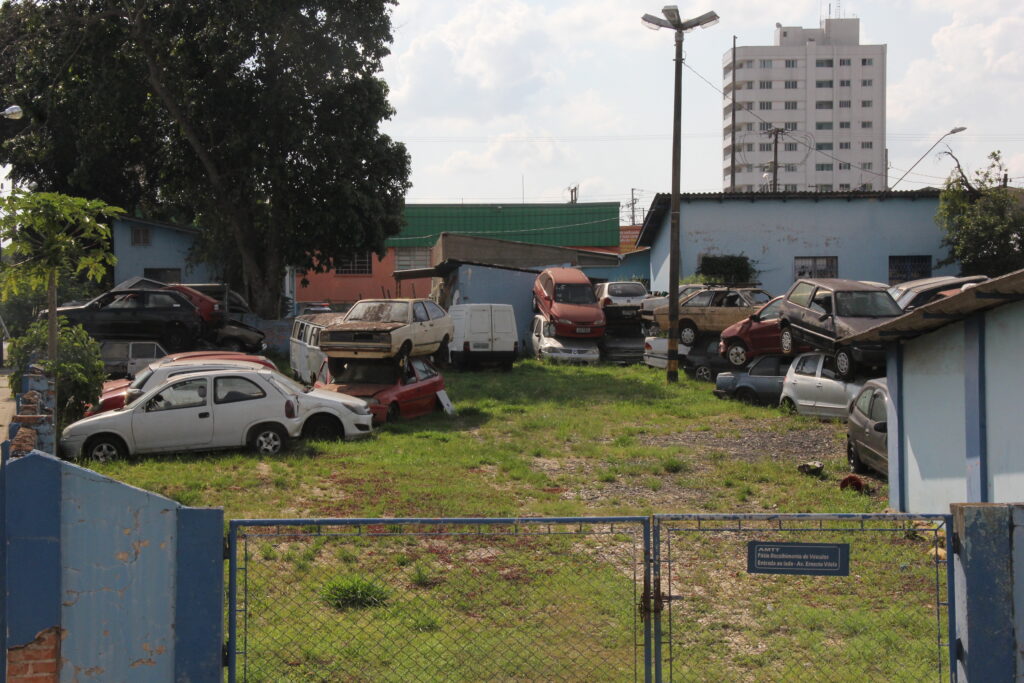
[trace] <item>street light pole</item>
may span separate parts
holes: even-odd
[[[668,312],[669,323],[666,379],[668,383],[678,383],[679,305],[680,238],[680,177],[681,155],[681,81],[683,57],[682,47],[684,33],[699,27],[709,27],[720,19],[713,11],[682,22],[676,5],[663,6],[664,19],[648,14],[643,15],[642,23],[651,29],[668,28],[675,31],[674,96],[673,119],[672,176],[670,215],[670,234]]]
[[[908,169],[889,189],[891,191],[931,152],[945,137],[962,132],[967,128],[959,125],[943,135]]]

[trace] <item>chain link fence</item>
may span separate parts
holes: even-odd
[[[662,608],[656,635],[661,644],[656,680],[679,681],[950,681],[950,607],[947,600],[951,572],[944,556],[949,523],[945,516],[877,515],[659,515],[655,528],[656,592],[660,585]],[[778,573],[800,566],[800,557],[823,557],[844,547],[848,550],[848,575],[809,575]],[[773,550],[770,573],[748,572],[753,552],[767,550]]]
[[[232,522],[229,540],[232,558],[229,574],[229,679],[248,681],[559,681],[636,681],[644,678],[645,646],[644,624],[637,608],[644,592],[648,521],[645,517],[529,520],[277,520]]]

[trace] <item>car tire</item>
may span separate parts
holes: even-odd
[[[851,473],[862,474],[866,473],[868,469],[861,459],[852,441],[848,437],[847,442],[847,459]]]
[[[407,358],[411,355],[412,349],[412,343],[410,340],[406,340],[401,346],[398,352],[397,358],[402,359]]]
[[[287,436],[284,430],[277,424],[268,424],[259,425],[251,430],[248,441],[251,448],[259,454],[266,455],[276,455],[281,453],[284,449],[286,444]]]
[[[329,415],[321,414],[310,417],[305,424],[303,430],[303,436],[308,439],[316,440],[329,441],[338,440],[344,438],[344,428],[337,418]]]
[[[791,415],[795,415],[797,411],[796,405],[792,399],[788,397],[782,397],[779,406],[781,410],[784,414]]]
[[[128,454],[128,450],[123,440],[118,437],[111,435],[98,435],[87,440],[83,449],[83,453],[86,459],[98,462],[108,462],[114,460],[121,460],[126,458]]]
[[[184,327],[179,323],[171,323],[166,326],[162,340],[163,344],[168,351],[181,351],[188,341],[188,334]]]
[[[692,346],[696,340],[699,332],[697,327],[691,322],[687,321],[680,325],[679,334],[679,341],[686,346]]]
[[[387,411],[387,416],[386,421],[389,423],[397,422],[400,418],[400,410],[399,406],[397,402],[393,402],[389,404]]]
[[[843,347],[837,350],[835,354],[835,364],[838,377],[843,381],[847,381],[853,378],[856,372],[856,364],[853,357],[852,351],[848,348]]]
[[[741,368],[745,366],[749,360],[747,348],[741,341],[734,341],[729,343],[726,349],[725,357],[734,368]]]
[[[735,398],[742,403],[752,405],[759,403],[756,393],[748,387],[740,387],[735,393]]]
[[[697,381],[708,382],[713,382],[715,379],[715,374],[709,366],[705,365],[697,365],[693,371],[694,377]]]
[[[780,331],[780,346],[782,354],[792,355],[794,351],[794,342],[792,329],[787,325],[783,325]]]

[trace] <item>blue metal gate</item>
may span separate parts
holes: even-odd
[[[949,516],[832,514],[748,515],[697,514],[644,517],[484,519],[317,519],[233,520],[229,527],[228,680],[586,680],[590,681],[821,680],[954,680],[952,570],[942,554],[952,530]],[[792,549],[793,545],[846,549],[847,576],[800,575],[782,570],[749,571],[753,548]]]

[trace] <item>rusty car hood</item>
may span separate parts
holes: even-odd
[[[409,323],[397,322],[375,322],[353,321],[332,324],[326,328],[326,332],[344,331],[351,332],[388,332],[407,325]]]

